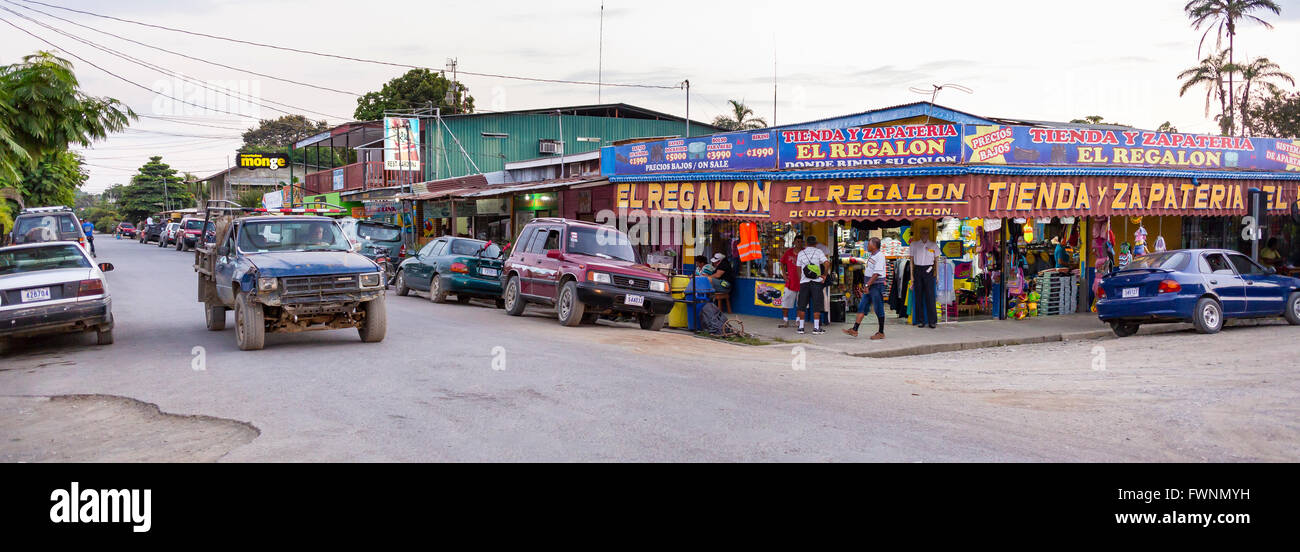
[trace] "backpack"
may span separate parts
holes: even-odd
[[[727,318],[715,304],[710,302],[705,304],[702,308],[700,314],[701,328],[711,334],[716,335],[724,334]]]
[[[803,276],[811,280],[815,280],[821,277],[821,266],[817,264],[812,264],[810,263],[802,268]]]

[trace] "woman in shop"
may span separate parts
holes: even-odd
[[[1282,268],[1284,264],[1282,255],[1277,249],[1279,240],[1275,237],[1270,237],[1267,241],[1265,247],[1261,248],[1259,252],[1259,259],[1262,264],[1275,268]]]

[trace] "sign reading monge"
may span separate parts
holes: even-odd
[[[285,154],[273,153],[239,153],[236,158],[237,167],[249,169],[266,169],[275,170],[288,165],[288,156]]]

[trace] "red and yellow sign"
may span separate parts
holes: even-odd
[[[642,210],[658,215],[663,214],[715,217],[766,218],[770,215],[770,193],[772,185],[766,182],[725,181],[721,182],[670,182],[624,183],[617,184],[615,191],[615,207],[620,210]]]

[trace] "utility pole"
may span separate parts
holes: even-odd
[[[459,113],[458,105],[459,98],[456,74],[458,62],[456,58],[447,58],[446,62],[447,66],[447,71],[451,73],[452,77],[445,99],[445,104],[452,108],[453,113]]]
[[[604,1],[602,0],[600,8],[600,22],[599,27],[598,50],[598,104],[602,103],[603,73],[603,23]]]
[[[688,79],[683,81],[682,86],[685,90],[686,104],[686,126],[685,137],[689,138],[691,134],[690,125],[690,81]]]

